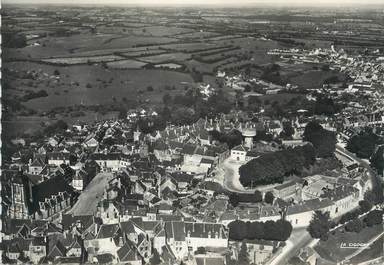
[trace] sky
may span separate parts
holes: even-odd
[[[39,4],[39,3],[62,4],[93,4],[114,5],[118,4],[141,5],[147,5],[151,6],[158,5],[163,5],[167,6],[176,5],[207,5],[230,6],[266,5],[271,6],[330,6],[334,6],[373,5],[384,5],[384,0],[0,0],[4,3],[16,3],[14,4],[28,3]]]

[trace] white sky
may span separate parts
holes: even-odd
[[[373,5],[380,4],[384,5],[384,0],[0,0],[4,3],[40,3],[63,4],[101,4],[105,5],[112,4],[120,4],[143,5],[207,5],[230,6],[260,5],[283,6],[313,6],[311,5],[320,6],[336,6],[367,5]]]

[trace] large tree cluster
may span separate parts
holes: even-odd
[[[314,146],[316,150],[317,156],[322,158],[327,157],[333,156],[335,150],[336,140],[336,134],[323,128],[319,123],[315,122],[309,122],[306,127],[304,131],[304,140],[310,142]]]
[[[277,183],[281,183],[284,181],[284,177],[293,174],[300,174],[303,168],[310,166],[315,162],[315,149],[310,145],[304,145],[306,146],[301,146],[291,149],[287,149],[265,154],[257,158],[250,161],[239,168],[240,180],[241,184],[245,187],[248,187],[258,185],[263,185]]]
[[[278,241],[284,241],[288,239],[291,234],[292,230],[292,225],[287,221],[282,219],[277,221],[255,222],[246,222],[238,220],[232,222],[228,225],[229,229],[229,239],[234,240],[241,241],[245,239],[251,240],[258,239]]]
[[[383,144],[384,142],[383,138],[379,136],[373,132],[372,128],[366,128],[358,134],[350,138],[347,144],[347,148],[350,152],[355,153],[358,157],[363,158],[370,158],[373,154],[375,150],[377,145]]]

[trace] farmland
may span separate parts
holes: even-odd
[[[107,13],[102,6],[93,9],[68,7],[62,9],[48,7],[43,11],[34,9],[9,6],[4,8],[3,22],[4,32],[26,37],[20,43],[3,46],[3,68],[9,73],[3,82],[3,96],[6,102],[13,103],[7,110],[5,117],[10,122],[26,115],[34,115],[34,119],[43,119],[44,115],[59,107],[65,108],[69,117],[76,110],[74,106],[119,105],[124,98],[124,107],[143,106],[161,108],[164,94],[182,94],[190,88],[194,88],[203,81],[214,87],[218,84],[217,71],[237,72],[247,68],[257,78],[263,78],[263,68],[276,62],[276,58],[267,54],[268,50],[289,48],[299,46],[305,48],[327,47],[333,43],[324,37],[311,38],[274,34],[280,30],[276,23],[281,21],[282,17],[272,16],[267,22],[264,15],[257,16],[253,11],[246,11],[244,15],[235,10],[220,11],[206,10],[202,13],[196,10],[180,9],[160,9],[110,8]],[[321,86],[325,80],[337,76],[342,82],[346,78],[333,71],[322,71],[310,65],[294,65],[287,62],[280,62],[279,79],[265,82],[290,83],[305,89]],[[285,27],[300,28],[303,24],[300,19],[290,19]],[[227,87],[222,87],[230,98],[235,94]],[[82,120],[96,115],[91,113],[77,117]],[[39,93],[45,97],[29,97],[34,93]]]

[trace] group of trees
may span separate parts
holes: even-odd
[[[322,95],[317,97],[316,102],[313,108],[313,110],[314,114],[319,115],[324,115],[331,116],[337,113],[341,110],[341,106],[340,106],[333,101],[333,99],[327,96]]]
[[[347,144],[346,149],[353,153],[355,153],[358,157],[363,158],[370,158],[371,156],[374,152],[377,145],[382,144],[384,143],[384,139],[373,132],[372,128],[367,127],[358,134],[351,137],[349,140]]]
[[[345,226],[345,230],[348,232],[354,232],[359,233],[363,228],[367,226],[370,227],[375,225],[382,224],[383,218],[383,211],[381,210],[374,210],[370,212],[362,219],[356,217],[349,221]]]
[[[280,132],[280,137],[287,139],[287,138],[291,138],[294,133],[295,133],[295,129],[293,127],[291,122],[289,121],[287,122],[283,122],[283,129],[281,133]]]
[[[247,193],[246,194],[240,193],[231,193],[229,196],[229,201],[235,208],[240,202],[247,203],[258,203],[263,201],[264,198],[264,203],[272,204],[275,198],[275,197],[271,191],[266,192],[263,198],[263,194],[258,190],[257,190],[253,193],[255,194]]]
[[[184,125],[185,124],[190,124],[196,121],[202,117],[214,117],[218,114],[224,113],[228,113],[230,109],[231,103],[224,94],[222,90],[217,91],[206,99],[205,100],[198,89],[188,89],[184,95],[180,95],[172,96],[167,93],[163,97],[164,108],[162,112],[164,121],[169,121],[174,124]]]
[[[301,146],[291,149],[287,149],[270,153],[266,153],[259,157],[250,161],[239,168],[240,180],[241,184],[245,187],[248,187],[258,185],[263,185],[277,183],[281,183],[284,181],[284,177],[291,174],[300,174],[303,168],[310,166],[315,162],[315,149],[310,145],[304,145],[306,146]]]
[[[331,221],[329,212],[315,211],[314,215],[313,216],[307,229],[312,238],[318,238],[321,240],[326,241],[328,238],[328,234],[330,230],[335,224]]]
[[[336,223],[330,219],[329,212],[316,211],[308,227],[308,231],[313,238],[318,238],[324,241],[328,239],[330,229],[334,227],[338,224],[345,224],[344,229],[348,232],[354,232],[359,233],[365,226],[372,227],[370,226],[381,224],[383,220],[383,210],[374,210],[370,211],[372,208],[372,204],[365,200],[359,201],[359,208],[353,211],[348,212],[341,217],[338,223]],[[368,213],[363,219],[359,218],[360,214]]]
[[[262,202],[263,200],[262,194],[260,191],[256,190],[254,194],[248,193],[231,193],[229,196],[229,201],[235,208],[240,202],[247,203],[255,203]]]
[[[245,239],[251,240],[258,239],[278,241],[284,241],[288,239],[291,234],[292,230],[292,225],[288,221],[280,219],[276,221],[257,222],[246,222],[239,220],[233,221],[228,225],[229,229],[229,239],[234,240],[241,241]]]
[[[316,150],[317,156],[323,158],[333,156],[337,140],[336,139],[336,134],[323,128],[319,123],[312,121],[306,125],[304,132],[304,140],[310,142],[314,146]]]
[[[384,172],[384,145],[381,146],[377,148],[376,148],[370,159],[371,166],[375,168],[377,170],[378,174],[382,175]]]
[[[227,133],[220,132],[216,130],[213,130],[208,133],[211,135],[212,139],[218,141],[222,143],[226,143],[228,145],[229,149],[231,149],[236,146],[241,144],[243,140],[243,137],[241,132],[237,130],[233,130]]]
[[[19,99],[24,102],[25,102],[32,99],[43,97],[47,97],[48,95],[48,93],[44,90],[40,90],[36,92],[34,92],[32,91],[26,94]]]

